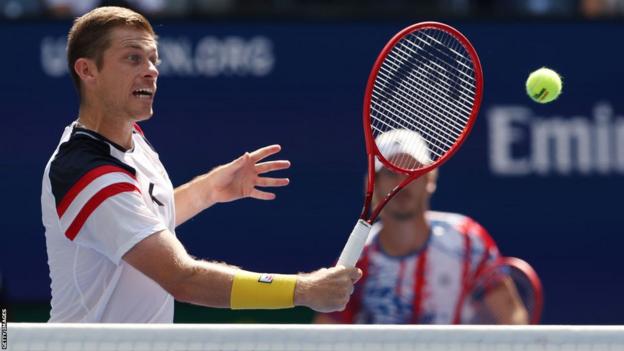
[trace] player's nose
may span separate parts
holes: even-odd
[[[150,61],[148,61],[148,65],[144,73],[144,77],[147,78],[151,78],[155,79],[159,76],[159,72],[158,69],[154,63]]]

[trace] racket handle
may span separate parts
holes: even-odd
[[[348,239],[347,243],[343,249],[339,259],[336,265],[342,265],[346,267],[354,267],[360,256],[364,247],[371,229],[371,225],[364,220],[359,219]]]

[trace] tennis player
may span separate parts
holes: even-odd
[[[77,19],[69,32],[67,50],[69,68],[80,96],[80,105],[78,119],[65,128],[58,146],[46,166],[43,178],[41,202],[51,280],[52,305],[50,322],[142,322],[172,323],[174,314],[174,299],[205,306],[239,309],[263,309],[286,308],[299,305],[325,312],[343,310],[362,271],[354,268],[335,267],[298,275],[262,274],[247,271],[225,264],[198,260],[191,257],[176,237],[176,227],[212,205],[248,197],[271,201],[275,194],[255,188],[287,186],[289,179],[260,176],[264,173],[289,168],[289,161],[260,161],[280,151],[279,145],[268,146],[243,155],[235,160],[174,189],[158,155],[136,123],[150,118],[157,87],[158,69],[157,38],[149,22],[140,14],[120,7],[100,7]]]
[[[439,324],[470,323],[470,298],[464,288],[476,273],[499,256],[497,246],[484,228],[472,219],[463,215],[429,210],[429,201],[436,188],[437,171],[433,171],[414,181],[395,196],[381,212],[379,221],[374,224],[367,244],[357,266],[363,270],[364,276],[356,288],[354,295],[344,311],[327,314],[317,314],[316,323],[422,324]],[[497,322],[503,324],[528,324],[528,314],[510,280],[502,278],[491,283],[480,298],[494,316]],[[417,161],[422,164],[429,164],[431,160],[422,138],[411,137],[406,133],[415,133],[404,130],[400,132],[381,134],[376,142],[382,155],[388,159],[401,158],[406,163]],[[400,183],[404,176],[391,172],[377,163],[374,196],[373,201],[380,201],[383,196]]]

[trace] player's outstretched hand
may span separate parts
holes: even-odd
[[[218,167],[211,171],[208,175],[210,179],[210,197],[214,203],[228,202],[247,197],[264,200],[271,200],[275,198],[275,194],[257,189],[256,187],[279,187],[289,185],[289,178],[281,178],[261,177],[262,174],[274,171],[286,169],[290,167],[290,162],[286,160],[281,160],[262,162],[258,162],[281,151],[281,145],[271,145],[256,150],[251,153],[247,152],[237,159],[227,164]]]
[[[362,277],[362,271],[357,268],[347,268],[343,266],[338,266],[330,268],[324,268],[308,274],[300,274],[298,277],[295,292],[294,301],[295,305],[306,306],[319,312],[331,312],[343,310],[348,302],[353,291],[353,285]]]

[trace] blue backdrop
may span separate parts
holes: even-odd
[[[283,147],[282,157],[292,161],[292,169],[280,173],[291,178],[291,186],[279,190],[276,202],[246,200],[217,206],[178,228],[178,234],[192,255],[230,262],[256,271],[305,272],[334,261],[360,213],[365,162],[361,118],[362,95],[371,65],[386,41],[407,23],[210,24],[173,22],[157,22],[155,27],[160,36],[163,61],[153,119],[141,125],[169,171],[175,186],[257,147],[279,142]],[[483,105],[476,126],[461,151],[442,167],[438,190],[433,199],[433,209],[466,213],[482,223],[492,234],[504,254],[525,258],[538,270],[545,288],[545,323],[623,324],[624,304],[618,303],[624,292],[620,256],[623,239],[624,122],[621,86],[624,75],[621,60],[624,50],[618,43],[624,35],[624,26],[613,23],[456,23],[451,23],[471,39],[482,59],[485,80]],[[0,154],[2,232],[0,266],[10,301],[44,301],[49,299],[49,281],[39,199],[42,171],[65,126],[77,117],[77,100],[65,68],[63,40],[70,23],[0,23],[0,70],[0,115],[3,121]],[[544,65],[557,69],[564,76],[564,92],[558,101],[548,105],[533,104],[524,93],[524,82],[529,72]]]

